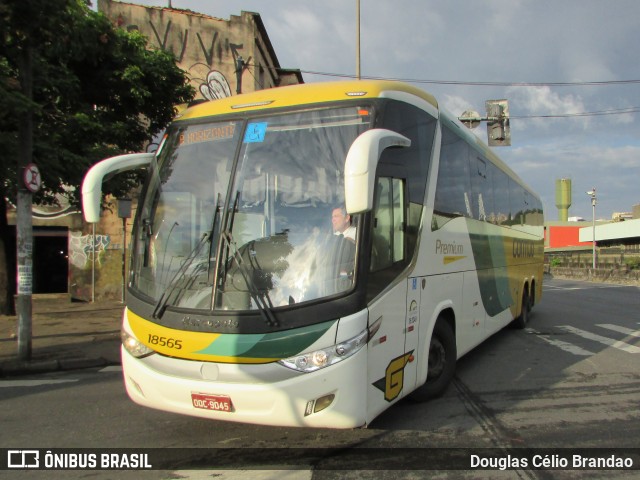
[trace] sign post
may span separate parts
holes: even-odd
[[[126,224],[127,218],[131,218],[131,208],[132,200],[128,198],[119,198],[118,201],[118,216],[122,218],[123,224],[123,245],[122,268],[122,295],[121,299],[123,304],[125,302],[126,280],[126,243],[127,239],[126,228]]]

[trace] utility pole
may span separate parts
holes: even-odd
[[[19,153],[17,161],[17,190],[16,233],[17,273],[17,295],[16,299],[17,321],[18,359],[26,361],[31,359],[32,349],[32,295],[33,273],[32,193],[40,188],[40,178],[38,170],[32,162],[33,152],[33,116],[29,107],[19,118]],[[20,82],[23,95],[30,101],[33,96],[33,47],[25,44],[20,57]]]
[[[361,72],[360,39],[360,0],[356,0],[356,76],[357,80],[361,80]]]

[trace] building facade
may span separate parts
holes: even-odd
[[[304,83],[300,71],[281,68],[259,13],[243,12],[238,16],[233,15],[227,20],[180,9],[161,7],[150,7],[110,0],[98,0],[98,10],[103,13],[116,25],[129,31],[137,30],[147,37],[151,48],[158,48],[173,53],[179,67],[187,73],[197,93],[197,98],[212,100],[241,93],[293,84]]]

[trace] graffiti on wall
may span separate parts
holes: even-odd
[[[92,262],[94,249],[96,253],[96,260],[99,264],[101,260],[101,254],[106,250],[110,243],[110,235],[95,235],[95,247],[94,244],[94,235],[82,235],[82,232],[76,231],[69,231],[69,260],[72,265],[81,269]]]
[[[214,64],[222,65],[224,52],[230,52],[233,60],[233,69],[236,73],[237,92],[241,89],[241,75],[251,61],[251,57],[245,60],[241,58],[240,51],[244,48],[243,44],[231,43],[228,38],[221,40],[218,32],[214,32],[208,37],[202,33],[198,32],[194,35],[189,29],[176,26],[169,20],[164,24],[157,25],[149,19],[148,23],[151,33],[149,37],[154,39],[160,49],[171,52],[177,59],[179,65],[189,60],[187,53],[189,45],[195,43],[195,48],[204,56],[205,62],[197,62],[186,69],[201,95],[208,100],[214,100],[231,96],[231,89],[229,81],[220,70],[214,68]],[[125,28],[129,31],[136,30],[145,32],[145,28],[135,24],[126,25],[126,20],[120,14],[116,22],[119,27]],[[239,58],[241,66],[237,72]]]

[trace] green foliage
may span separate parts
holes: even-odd
[[[178,68],[172,55],[160,50],[147,50],[147,39],[137,32],[130,33],[114,27],[104,15],[91,11],[83,0],[3,0],[0,7],[0,170],[5,180],[0,189],[7,198],[14,198],[18,148],[18,118],[25,112],[32,112],[34,125],[33,159],[42,173],[44,187],[35,202],[54,202],[54,194],[68,191],[65,186],[75,187],[75,192],[79,192],[82,180],[89,167],[103,158],[124,152],[140,151],[144,143],[162,130],[175,115],[174,106],[192,100],[194,93],[183,71]],[[126,177],[123,182],[109,184],[113,194],[119,195],[135,184],[135,177]],[[23,87],[30,72],[24,66],[25,53],[32,51],[32,95]]]
[[[628,257],[630,258],[625,258],[624,262],[627,267],[631,270],[640,269],[640,257]]]
[[[562,261],[560,258],[556,257],[550,260],[550,266],[553,267],[558,267],[562,265]]]

